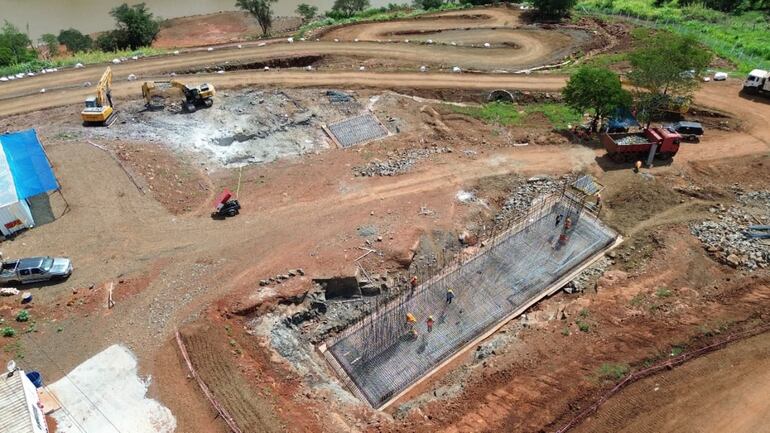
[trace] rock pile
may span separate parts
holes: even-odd
[[[732,267],[752,271],[758,268],[766,268],[770,263],[770,244],[760,239],[751,239],[747,234],[749,226],[767,224],[770,219],[770,191],[739,193],[737,197],[739,203],[745,205],[726,208],[722,205],[712,207],[708,210],[718,219],[690,225],[691,233],[700,239],[706,249],[715,259]],[[763,216],[757,216],[749,212],[747,206],[758,206],[764,209]]]
[[[595,286],[598,280],[614,262],[610,257],[605,256],[600,259],[584,270],[574,279],[568,283],[563,288],[563,290],[568,293],[582,292],[590,288]]]
[[[436,146],[428,148],[409,149],[389,153],[386,161],[375,160],[363,166],[355,167],[353,169],[355,176],[371,177],[372,176],[392,176],[404,173],[410,170],[418,161],[435,154],[451,153],[453,149],[446,147],[439,147]]]
[[[515,183],[509,196],[506,200],[500,212],[495,218],[495,222],[501,222],[512,216],[515,217],[527,211],[531,206],[532,202],[536,197],[558,191],[572,178],[568,174],[559,179],[555,179],[547,176],[538,176],[527,179],[520,179]]]

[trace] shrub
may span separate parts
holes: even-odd
[[[617,380],[621,379],[629,373],[630,368],[627,364],[607,363],[603,363],[599,368],[597,372],[599,377],[602,379],[608,379]]]
[[[533,0],[533,4],[537,10],[538,14],[546,18],[550,18],[559,19],[567,16],[576,3],[576,0]]]
[[[28,36],[18,30],[19,29],[7,21],[5,23],[0,31],[0,66],[4,66],[14,64],[26,62],[37,58],[37,53],[31,47],[31,42]]]
[[[86,51],[92,49],[94,43],[92,39],[89,35],[84,35],[79,31],[73,28],[65,30],[61,30],[58,37],[58,42],[66,46],[68,51],[73,52],[71,53]]]
[[[576,323],[580,331],[586,333],[590,331],[590,326],[588,323],[581,321],[577,320]]]
[[[16,317],[16,321],[21,322],[25,322],[29,321],[30,317],[30,313],[26,310],[22,310],[18,312]]]
[[[9,327],[3,327],[1,331],[4,338],[5,337],[11,337],[15,336],[15,331],[13,328]]]
[[[437,9],[441,7],[444,2],[443,0],[414,0],[415,7],[425,10],[433,9]]]

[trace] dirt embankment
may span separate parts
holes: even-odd
[[[241,42],[256,38],[261,35],[261,29],[253,16],[246,12],[234,11],[224,11],[217,13],[168,19],[163,24],[157,38],[153,43],[153,47],[162,48],[181,48]],[[299,17],[274,17],[271,32],[275,37],[296,30],[303,23]]]

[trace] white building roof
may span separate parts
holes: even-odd
[[[35,433],[36,431],[32,423],[32,418],[30,412],[30,404],[27,400],[23,382],[25,372],[18,370],[9,377],[7,373],[0,374],[0,432],[5,433]]]
[[[0,207],[10,204],[19,202],[14,181],[7,161],[6,156],[1,147],[0,148]]]

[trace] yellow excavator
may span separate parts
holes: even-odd
[[[191,113],[194,112],[199,108],[210,108],[213,104],[213,97],[215,94],[215,89],[213,85],[206,83],[196,86],[189,86],[182,82],[177,80],[171,80],[169,81],[162,81],[144,82],[142,86],[142,93],[148,110],[161,109],[165,106],[165,99],[169,96],[171,91],[178,90],[183,95],[182,108],[185,112]]]
[[[85,106],[81,114],[82,121],[84,126],[109,126],[114,122],[116,113],[114,110],[111,95],[112,73],[111,68],[107,67],[96,87],[96,95],[88,97],[85,101]]]

